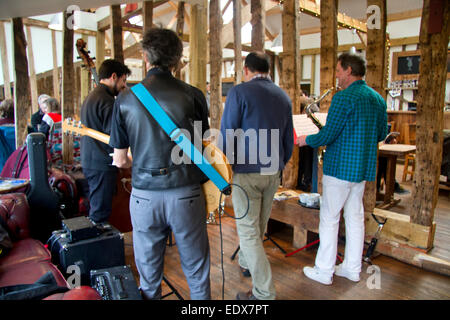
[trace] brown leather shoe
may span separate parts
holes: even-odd
[[[247,292],[238,292],[238,293],[236,297],[237,300],[260,300],[253,295],[251,290]]]
[[[251,275],[249,269],[248,269],[241,267],[240,268],[240,269],[242,273],[243,276],[246,277],[251,277]]]

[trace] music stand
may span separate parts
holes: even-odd
[[[161,297],[161,300],[173,294],[175,294],[179,300],[184,300],[184,299],[175,288],[167,279],[164,275],[163,277],[163,280],[172,291],[168,293]]]
[[[277,243],[272,239],[268,233],[266,233],[264,234],[266,238],[262,241],[264,242],[268,240],[270,240],[282,253],[286,254],[286,251]],[[240,249],[240,245],[239,244],[237,248],[230,258],[232,260],[234,260],[236,255]]]

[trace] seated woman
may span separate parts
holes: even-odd
[[[59,103],[57,100],[53,98],[48,98],[43,104],[47,105],[46,106],[47,111],[43,117],[39,127],[39,132],[45,133],[44,134],[48,137],[50,132],[52,129],[55,123],[61,122],[62,119],[61,114],[61,108]]]

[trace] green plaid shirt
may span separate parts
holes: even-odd
[[[333,98],[328,113],[326,124],[320,132],[314,135],[309,135],[306,139],[306,143],[312,147],[327,146],[324,158],[323,173],[327,175],[351,182],[371,181],[375,180],[377,159],[377,144],[387,136],[387,117],[386,104],[381,95],[371,88],[362,80],[357,80],[344,90],[336,93]]]

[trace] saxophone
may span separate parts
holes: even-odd
[[[320,131],[324,126],[314,114],[314,112],[320,111],[319,110],[319,108],[317,104],[318,103],[322,100],[330,93],[331,93],[334,87],[331,87],[318,98],[311,103],[305,108],[305,112],[306,114],[312,121],[317,127]],[[325,149],[321,149],[318,155],[318,158],[319,164],[322,164],[325,151]]]

